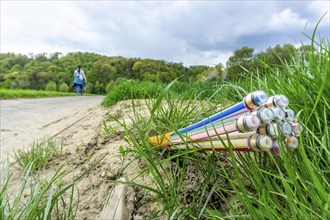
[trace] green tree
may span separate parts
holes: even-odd
[[[19,75],[16,80],[18,84],[18,88],[22,89],[26,89],[30,88],[29,76],[27,75]]]
[[[104,94],[105,92],[105,88],[104,84],[99,82],[100,81],[96,81],[94,87],[94,92],[97,94]]]
[[[52,79],[53,81],[52,77],[53,78],[51,73],[47,72],[40,71],[42,72],[37,72],[36,75],[36,81],[35,79],[36,86],[35,84],[37,90],[38,89],[42,89],[46,87],[46,83],[50,81],[53,82]]]
[[[7,79],[12,80],[16,80],[19,75],[20,74],[16,71],[15,71],[13,72],[12,72],[4,74],[3,79],[6,80]]]
[[[276,45],[276,46],[272,48],[272,47],[267,48],[266,51],[263,51],[259,53],[255,56],[255,60],[256,68],[258,68],[260,73],[266,73],[270,66],[271,67],[282,68],[286,63],[290,64],[293,60],[292,58],[297,55],[297,51],[293,45],[289,44],[282,45],[284,46]]]
[[[177,76],[176,72],[169,66],[171,65],[167,65],[165,61],[160,60],[156,60],[146,59],[144,60],[138,61],[134,64],[132,69],[137,79],[140,79],[146,81],[156,81],[160,80],[162,82],[166,83],[170,82],[176,78]]]
[[[8,89],[12,88],[11,87],[12,81],[13,80],[7,79],[2,83],[0,84],[1,86],[1,88]]]
[[[165,83],[169,83],[177,78],[177,74],[173,71],[169,69],[166,71],[162,71],[159,73],[161,82]]]
[[[268,61],[271,65],[282,66],[283,66],[284,63],[290,63],[292,59],[296,52],[296,50],[294,46],[290,44],[286,44],[281,47],[280,45],[276,45],[275,47],[271,49],[267,49],[268,55],[269,53]]]
[[[142,61],[139,61],[135,62],[132,68],[133,73],[133,77],[137,79],[140,79],[141,73],[142,71],[143,73],[143,63]]]
[[[54,52],[56,53],[52,53],[48,56],[50,57],[49,60],[52,61],[58,60],[62,55],[62,53],[58,52]]]
[[[243,47],[234,51],[234,55],[230,57],[229,58],[226,64],[227,76],[230,79],[236,79],[240,77],[245,75],[254,68],[253,64],[254,60],[253,59],[253,55],[254,49],[246,46]]]
[[[223,65],[219,64],[214,67],[211,67],[205,70],[201,73],[196,76],[196,81],[202,81],[213,80],[217,80],[221,79],[223,74],[222,66]]]
[[[218,64],[214,67],[217,72],[216,79],[223,79],[224,77],[224,68],[223,64],[220,63]]]
[[[145,74],[144,72],[141,76],[141,80],[145,81],[156,82],[160,80],[159,74],[154,74],[147,72]]]
[[[117,72],[116,68],[112,66],[108,63],[107,64],[106,60],[102,59],[102,60],[97,61],[95,69],[98,74],[97,80],[99,81],[106,82],[110,82],[110,80],[115,80],[117,76]]]
[[[188,80],[192,81],[196,80],[197,76],[197,75],[201,74],[210,67],[202,65],[197,65],[195,66],[190,66],[186,72],[186,74],[185,78]],[[200,78],[200,77],[201,76],[197,77]]]
[[[10,88],[11,89],[18,89],[18,83],[16,81],[12,81]]]

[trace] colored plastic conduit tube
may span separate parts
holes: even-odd
[[[217,137],[211,138],[208,140],[213,141],[218,141],[219,139],[226,140],[231,139],[229,140],[238,139],[242,139],[247,138],[257,133],[255,131],[243,133],[238,131],[236,132],[229,133],[221,135],[220,135]]]
[[[260,119],[256,116],[251,114],[249,115],[242,116],[236,120],[233,121],[226,124],[220,122],[218,124],[202,128],[199,128],[186,133],[188,134],[186,135],[184,134],[180,136],[170,137],[170,143],[168,144],[174,144],[178,143],[196,141],[204,139],[209,137],[213,137],[227,133],[236,132],[234,131],[247,132],[252,131],[257,129],[261,124]],[[290,127],[291,129],[291,124]]]
[[[261,135],[255,134],[247,138],[230,140],[219,141],[221,140],[215,141],[208,141],[196,142],[189,144],[183,144],[170,146],[168,149],[171,150],[177,150],[196,149],[211,150],[224,151],[233,146],[233,150],[238,151],[268,151],[272,148],[273,142],[272,140],[269,136],[265,135]]]
[[[263,105],[268,100],[268,96],[266,92],[258,90],[248,94],[248,95],[244,97],[243,101],[222,111],[202,120],[194,124],[188,126],[179,130],[178,129],[178,133],[185,133],[192,130],[206,125],[218,120],[222,118],[243,110],[249,111],[259,107]]]
[[[272,110],[268,108],[264,107],[262,107],[258,109],[251,112],[251,115],[257,115],[260,120],[262,122],[260,123],[265,125],[271,122],[274,118],[274,114]],[[255,131],[245,133],[239,132],[241,131],[238,131],[230,133],[224,135],[220,135],[219,137],[224,140],[231,139],[239,139],[248,137],[256,133]],[[228,119],[230,118],[226,118],[226,120]],[[220,122],[222,120],[221,118]],[[217,136],[216,138],[218,139]]]
[[[265,107],[261,107],[261,108],[256,109],[252,111],[235,114],[225,117],[214,122],[213,123],[217,122],[231,119],[233,120],[245,115],[252,114],[258,116],[261,122],[261,124],[265,124],[269,123],[274,120],[274,112],[270,109]]]

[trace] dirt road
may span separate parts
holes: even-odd
[[[76,97],[61,97],[51,98],[29,99],[5,100],[0,100],[1,127],[0,130],[1,160],[7,157],[8,154],[12,154],[14,149],[16,150],[28,147],[33,141],[54,136],[77,122],[89,116],[88,112],[100,105],[104,97],[102,96],[78,96]]]
[[[145,100],[135,100],[133,109],[132,100],[125,100],[106,108],[100,105],[103,97],[68,97],[66,98],[24,99],[18,100],[0,100],[1,108],[1,146],[2,160],[15,149],[28,148],[33,141],[46,137],[53,137],[57,147],[61,147],[61,155],[51,158],[45,168],[38,171],[37,175],[43,178],[52,178],[54,174],[58,172],[59,168],[66,171],[67,175],[61,179],[61,183],[66,184],[85,171],[95,162],[103,158],[102,162],[82,179],[76,183],[76,188],[75,192],[79,192],[79,197],[74,195],[74,203],[79,202],[75,219],[108,219],[105,214],[111,215],[113,210],[110,205],[102,212],[104,206],[110,193],[114,187],[123,189],[123,185],[116,185],[114,180],[119,178],[152,188],[156,187],[153,176],[145,173],[146,162],[137,157],[127,140],[126,131],[122,124],[133,132],[137,131],[132,120],[137,115],[150,118],[150,111]],[[125,214],[129,214],[128,219],[153,219],[155,213],[162,209],[162,202],[157,194],[135,186],[128,186],[123,190],[113,194],[114,199],[110,199],[109,204],[117,206],[117,202],[126,203]],[[22,173],[13,163],[11,167],[13,175],[9,186],[13,192],[21,187]],[[195,189],[200,183],[202,178],[197,178],[194,169],[189,165],[191,172],[186,175],[192,178],[185,179],[185,185],[195,183]],[[27,186],[22,195],[27,198],[32,194]],[[167,219],[170,218],[164,212],[158,219]],[[167,170],[171,170],[172,162],[168,160]],[[104,126],[111,128],[109,132],[105,132]],[[123,156],[122,149],[128,149],[127,153]],[[15,162],[11,156],[9,162]],[[0,160],[0,169],[4,161]],[[118,200],[118,195],[123,196],[122,199]],[[184,191],[183,198],[188,194]]]
[[[57,147],[61,147],[62,155],[51,158],[44,170],[39,170],[37,174],[45,178],[52,178],[59,168],[68,172],[61,180],[63,184],[70,183],[73,178],[86,171],[94,162],[104,158],[101,163],[76,184],[78,196],[74,198],[74,203],[79,202],[79,206],[77,210],[76,219],[109,219],[103,213],[110,215],[113,210],[110,206],[102,212],[103,207],[112,189],[116,186],[115,179],[121,177],[128,181],[152,187],[153,179],[146,175],[140,175],[145,170],[145,162],[135,158],[135,153],[129,151],[123,157],[121,149],[130,149],[125,130],[121,123],[125,124],[126,128],[133,129],[133,121],[134,115],[149,117],[150,112],[145,100],[135,100],[134,111],[132,105],[132,100],[121,101],[114,105],[106,108],[100,105],[103,97],[69,97],[65,98],[27,99],[5,101],[0,99],[1,109],[1,148],[2,158],[18,149],[30,147],[29,143],[44,137],[53,137]],[[129,219],[150,219],[149,215],[156,212],[161,205],[158,195],[133,186],[127,186],[126,190],[113,194],[124,196],[121,204],[125,202],[128,210],[129,218],[123,217]],[[9,186],[13,192],[21,186],[22,174],[13,163],[11,167],[13,175]],[[29,186],[23,193],[26,198],[31,194]],[[109,203],[117,206],[118,199],[113,199]],[[104,132],[104,125],[112,128],[109,132]],[[169,218],[160,216],[159,220]],[[11,156],[9,162],[15,162]],[[4,161],[0,160],[0,169]]]

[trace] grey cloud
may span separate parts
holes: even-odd
[[[94,52],[106,55],[119,55],[127,57],[145,57],[185,63],[187,65],[204,63],[210,65],[220,62],[225,63],[226,59],[234,50],[246,45],[261,51],[272,45],[287,43],[293,43],[294,39],[301,40],[303,31],[310,33],[323,14],[323,9],[330,3],[305,1],[268,1],[264,2],[258,1],[200,1],[196,2],[180,1],[159,2],[145,1],[107,1],[83,2],[61,2],[56,4],[63,4],[63,7],[48,8],[47,4],[43,4],[43,14],[36,11],[25,12],[24,9],[19,9],[22,15],[33,14],[39,15],[39,19],[30,18],[25,21],[20,18],[20,13],[12,19],[29,27],[25,29],[26,34],[17,40],[37,39],[43,43],[78,50]],[[329,16],[327,16],[320,27],[320,33],[329,34]],[[5,39],[10,39],[10,35],[16,31],[9,31]],[[307,30],[303,29],[308,21]],[[41,30],[40,34],[32,30]]]

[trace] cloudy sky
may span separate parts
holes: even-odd
[[[235,50],[245,46],[253,47],[258,52],[279,44],[291,43],[295,45],[308,44],[308,38],[302,34],[311,35],[316,24],[323,15],[328,12],[321,22],[317,34],[326,37],[330,35],[329,15],[330,11],[330,1],[76,1],[33,1],[1,0],[1,53],[7,52],[24,53],[47,53],[60,52],[64,53],[80,51],[96,53],[109,56],[117,56],[159,59],[175,62],[181,62],[185,65],[207,65],[212,66],[220,62],[225,64],[228,58]]]

